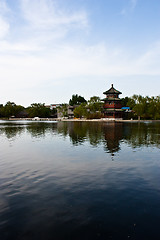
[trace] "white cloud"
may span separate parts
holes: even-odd
[[[131,8],[132,10],[135,9],[135,8],[137,4],[138,0],[131,0]]]
[[[0,39],[2,39],[7,35],[9,31],[9,27],[10,27],[8,23],[0,16]]]
[[[121,10],[120,15],[126,15],[126,9],[125,8]]]
[[[0,53],[7,54],[12,55],[10,54],[15,54],[15,55],[19,54],[23,54],[27,52],[28,53],[32,54],[34,51],[34,53],[39,51],[42,49],[36,45],[36,44],[25,41],[21,43],[12,43],[5,40],[1,40],[0,43]]]
[[[39,88],[43,92],[44,86],[54,87],[59,86],[59,88],[63,87],[70,83],[70,86],[75,86],[79,89],[82,79],[87,79],[85,84],[89,86],[93,78],[104,78],[115,77],[117,80],[119,77],[139,75],[160,75],[160,70],[159,66],[160,58],[160,44],[158,43],[152,46],[139,56],[132,52],[132,48],[121,48],[121,46],[111,47],[102,42],[96,44],[73,42],[71,37],[69,41],[65,41],[65,37],[70,29],[74,35],[75,30],[80,27],[84,30],[88,27],[87,13],[83,11],[69,13],[65,11],[60,11],[55,1],[45,0],[21,0],[21,17],[25,17],[26,22],[25,25],[18,25],[13,27],[16,33],[20,34],[20,40],[17,39],[17,34],[9,35],[11,28],[5,17],[0,13],[0,74],[1,88],[3,99],[7,89],[7,96],[11,95],[15,92],[28,91],[25,89],[35,91]],[[134,7],[137,1],[132,1]],[[123,14],[126,13],[124,8]],[[20,19],[20,12],[18,16]]]
[[[10,11],[5,0],[1,0],[0,3],[0,13],[3,14]]]
[[[10,29],[10,25],[7,17],[6,16],[10,11],[7,5],[5,0],[1,0],[0,3],[0,39],[4,39],[8,34]]]
[[[37,55],[35,50],[27,49],[26,46],[17,46],[6,54],[3,51],[0,55],[0,70],[1,74],[0,78],[1,84],[1,99],[3,99],[6,95],[12,97],[11,100],[18,101],[13,98],[16,94],[24,92],[24,97],[31,91],[33,92],[29,99],[25,103],[26,105],[34,101],[44,101],[44,98],[50,97],[52,103],[52,95],[54,95],[54,99],[58,99],[57,102],[61,101],[65,101],[61,95],[64,88],[67,88],[64,98],[66,93],[70,91],[73,92],[78,90],[72,90],[72,86],[75,89],[80,89],[82,85],[82,80],[85,79],[84,87],[87,88],[92,84],[93,78],[98,80],[103,78],[106,79],[113,78],[118,79],[127,76],[128,77],[137,75],[142,76],[146,75],[149,76],[160,76],[160,70],[159,66],[160,58],[160,45],[157,44],[140,56],[133,57],[131,53],[130,57],[126,50],[118,48],[111,49],[103,43],[91,46],[79,45],[59,45],[58,47],[50,49],[46,49],[46,53],[42,50],[37,50],[38,54]],[[49,93],[51,88],[53,92],[45,96],[44,92],[45,87]],[[24,98],[21,96],[18,104],[23,104]],[[14,53],[17,47],[22,54]],[[38,92],[41,91],[41,98]],[[8,100],[6,96],[6,101]]]
[[[62,46],[56,49],[49,51],[44,55],[43,52],[37,56],[31,54],[17,55],[0,55],[0,69],[1,75],[6,86],[14,84],[15,88],[17,85],[19,88],[30,87],[34,87],[42,84],[46,84],[52,82],[52,85],[57,84],[58,81],[64,79],[72,79],[73,77],[77,78],[85,76],[91,77],[94,76],[100,77],[101,76],[113,76],[118,77],[128,75],[155,75],[160,74],[160,70],[158,64],[157,64],[160,60],[160,50],[159,45],[141,56],[134,59],[131,59],[124,50],[119,49],[115,49],[111,50],[102,43],[102,44],[87,47],[85,46]]]
[[[87,16],[85,11],[79,11],[72,13],[68,13],[64,11],[58,9],[57,4],[56,6],[56,1],[46,0],[22,0],[20,1],[23,13],[26,20],[31,23],[32,27],[34,27],[37,29],[47,30],[57,28],[57,27],[65,25],[65,27],[67,27],[75,25],[81,27],[86,27],[87,25]]]
[[[131,12],[136,8],[138,1],[139,0],[129,0],[128,5],[123,8],[120,12],[120,15],[127,15],[127,13]]]
[[[150,74],[152,73],[154,75],[160,75],[160,69],[159,65],[160,59],[160,42],[156,42],[158,43],[152,45],[143,55],[139,57],[137,61],[137,65],[141,66],[141,70],[142,68],[143,70],[146,74]]]

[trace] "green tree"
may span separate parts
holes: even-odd
[[[28,111],[29,117],[33,118],[31,117],[45,117],[43,118],[48,117],[50,117],[51,111],[49,108],[46,108],[44,102],[43,104],[39,103],[35,103],[31,104],[31,106],[27,108],[27,113]]]
[[[9,117],[13,116],[17,117],[15,116],[24,109],[24,107],[20,105],[17,105],[13,102],[8,101],[5,105],[6,106],[1,106],[0,113],[1,111],[1,116],[9,118]]]
[[[0,117],[4,116],[3,115],[3,104],[0,104]]]
[[[122,98],[121,101],[122,107],[130,107],[130,109],[133,109],[136,104],[135,101],[134,97],[124,97],[126,98]]]
[[[62,104],[60,104],[62,105],[57,108],[57,112],[60,118],[61,117],[68,117],[68,104],[64,103]]]
[[[82,103],[86,103],[86,99],[85,101],[84,97],[80,96],[77,94],[76,95],[72,95],[72,97],[69,101],[69,105],[73,106],[74,105],[80,105]]]
[[[87,104],[83,103],[82,104],[74,109],[74,115],[76,118],[80,118],[85,117],[87,116],[87,112],[86,105]]]
[[[151,119],[155,119],[153,120],[160,119],[160,96],[154,97],[153,96],[150,98],[148,98],[148,117]]]
[[[92,96],[88,102],[88,108],[90,111],[90,112],[94,113],[103,111],[102,110],[102,108],[103,104],[98,96],[93,96],[93,98]]]
[[[141,119],[139,118],[147,119],[148,115],[148,97],[144,97],[140,95],[134,95],[133,98],[135,100],[136,104],[133,109],[134,110],[136,115],[137,115],[139,120]]]

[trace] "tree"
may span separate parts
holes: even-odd
[[[39,103],[35,103],[31,104],[31,106],[27,108],[27,113],[28,111],[29,117],[33,118],[31,117],[45,117],[43,118],[48,117],[50,117],[51,110],[48,108],[46,108],[44,102],[43,104]]]
[[[13,116],[17,117],[15,116],[24,109],[24,107],[20,105],[17,105],[13,102],[8,101],[5,105],[6,106],[1,106],[0,112],[1,114],[1,116],[9,118],[9,117]]]
[[[65,104],[60,104],[62,105],[57,108],[57,113],[59,117],[68,117],[68,104],[64,103]]]
[[[130,107],[133,111],[134,116],[132,117],[138,117],[139,121],[142,117],[142,119],[160,119],[160,96],[153,97],[147,97],[149,96],[144,97],[140,95],[134,95],[131,97],[126,97],[122,99],[122,106],[126,106]]]
[[[53,117],[57,117],[57,108],[54,108],[50,110],[50,116]]]
[[[85,101],[84,97],[80,96],[76,94],[77,95],[72,95],[72,97],[69,101],[69,105],[73,106],[74,105],[80,105],[82,103],[86,103],[86,99]]]
[[[121,101],[122,107],[130,107],[130,109],[133,109],[136,104],[135,101],[134,97],[124,97],[126,98],[122,98]]]
[[[154,97],[148,98],[148,117],[151,119],[156,119],[154,120],[159,119],[160,119],[160,96],[156,96],[158,97]]]
[[[93,96],[93,98],[92,96],[88,102],[88,109],[91,110],[89,111],[93,113],[100,112],[101,112],[103,104],[98,96]]]
[[[147,112],[148,108],[148,97],[144,97],[140,95],[133,95],[133,99],[135,100],[136,104],[133,108],[133,109],[137,115],[139,120],[140,120],[141,117],[145,119],[149,116],[147,116],[148,114],[147,115],[148,110]]]
[[[73,112],[74,112],[74,116],[77,118],[87,117],[85,116],[87,116],[87,112],[86,105],[87,104],[83,103],[81,105],[75,108]]]
[[[0,117],[4,116],[3,115],[3,104],[0,104]]]
[[[103,104],[100,99],[100,98],[96,96],[92,96],[94,97],[91,97],[89,101],[87,102],[89,103],[83,103],[79,106],[74,109],[74,116],[78,118],[84,117],[88,119],[99,119],[103,117],[103,114],[101,113]]]

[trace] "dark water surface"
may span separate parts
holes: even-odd
[[[67,240],[110,239],[160,240],[160,123],[99,123],[77,122],[73,123],[59,122],[8,122],[0,121],[0,236],[0,240],[16,239],[21,240],[31,239],[38,240],[44,239]]]

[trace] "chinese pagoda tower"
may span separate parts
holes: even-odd
[[[107,97],[102,100],[103,102],[104,100],[103,110],[105,119],[106,118],[115,119],[120,118],[118,119],[122,119],[123,113],[121,102],[121,99],[119,97],[120,94],[122,94],[120,91],[116,90],[113,86],[113,84],[112,84],[110,89],[104,92],[103,94],[107,95],[105,96]]]

